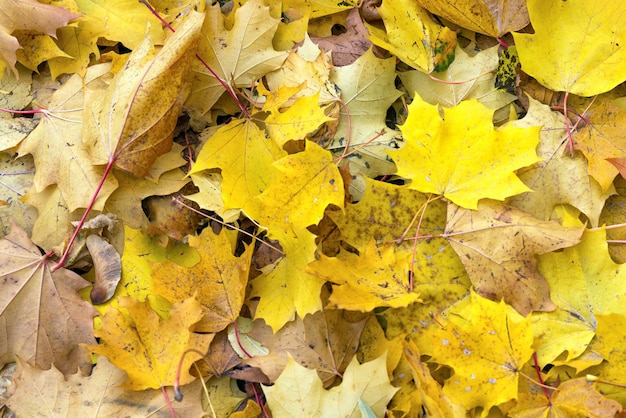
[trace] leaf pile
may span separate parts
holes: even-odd
[[[616,2],[477,1],[243,1],[209,5],[196,0],[147,2],[72,0],[60,2],[9,1],[0,14],[0,150],[2,157],[0,208],[0,413],[12,410],[20,416],[76,416],[98,410],[97,416],[451,417],[478,416],[617,416],[626,404],[626,303],[625,234],[626,168],[625,58],[626,16]]]

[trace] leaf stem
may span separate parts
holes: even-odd
[[[91,199],[80,220],[76,226],[73,234],[70,239],[62,256],[58,263],[52,267],[52,271],[55,271],[62,267],[65,262],[66,261],[72,246],[76,239],[90,212],[93,207],[102,188],[115,162],[115,158],[113,155],[109,160],[107,165],[97,186]]]
[[[175,418],[175,411],[174,411],[172,403],[168,395],[165,387],[163,386],[161,386],[161,390],[168,406],[170,413],[172,418]]]
[[[545,395],[547,399],[549,404],[551,404],[551,395],[547,388],[545,386],[545,382],[542,377],[541,375],[541,371],[539,366],[537,357],[537,353],[535,351],[532,356],[535,370],[539,381],[542,384],[542,388]]]

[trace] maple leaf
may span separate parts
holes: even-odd
[[[460,26],[498,39],[509,32],[521,29],[528,25],[529,19],[525,1],[493,0],[484,0],[473,2],[462,0],[454,0],[446,2],[439,2],[435,0],[418,0],[417,3],[435,15],[442,17]]]
[[[458,105],[462,100],[476,99],[487,107],[493,110],[504,108],[518,97],[501,90],[497,90],[494,86],[494,81],[496,77],[494,73],[498,63],[498,45],[475,53],[469,47],[465,49],[457,46],[455,53],[455,61],[444,71],[433,73],[434,79],[420,71],[415,70],[403,72],[398,74],[407,91],[417,93],[425,101],[431,104],[439,104],[445,107],[452,107]]]
[[[0,243],[0,325],[0,332],[3,336],[3,351],[8,355],[16,355],[30,363],[48,370],[53,364],[65,374],[75,373],[78,367],[83,365],[89,361],[87,351],[77,346],[81,343],[95,343],[91,332],[93,327],[92,318],[97,314],[91,305],[81,299],[77,292],[89,284],[76,274],[63,268],[52,272],[53,261],[47,260],[19,226],[12,225],[10,233]],[[4,355],[0,361],[7,361]]]
[[[344,189],[342,177],[337,167],[333,162],[330,153],[311,141],[306,141],[305,150],[299,153],[288,155],[275,162],[272,166],[276,173],[271,184],[257,197],[260,204],[249,213],[257,222],[264,226],[278,228],[282,229],[291,228],[298,230],[319,223],[327,206],[333,204],[342,208],[344,204]]]
[[[476,209],[478,201],[482,198],[502,199],[529,190],[516,176],[513,171],[539,161],[534,151],[538,141],[539,127],[522,129],[509,126],[495,130],[491,122],[493,112],[474,100],[461,102],[458,106],[444,110],[444,118],[440,117],[438,108],[427,103],[417,95],[409,107],[409,115],[405,124],[400,127],[406,143],[401,149],[387,152],[394,160],[398,168],[398,174],[412,180],[409,187],[427,193],[441,194],[458,205],[470,209]],[[490,188],[485,188],[486,183],[490,184]]]
[[[548,399],[542,391],[536,396],[524,393],[520,394],[517,404],[508,412],[516,416],[527,418],[556,417],[585,417],[612,418],[622,411],[622,407],[618,402],[608,399],[598,392],[597,388],[584,377],[563,381]]]
[[[229,88],[247,87],[267,73],[280,67],[289,53],[275,50],[272,46],[272,39],[281,19],[272,17],[269,12],[269,7],[264,6],[262,0],[252,0],[235,9],[232,27],[228,28],[225,23],[225,19],[218,4],[207,7],[205,20],[202,29],[202,35],[197,54],[215,73],[206,68],[198,59],[192,65],[193,81],[190,95],[186,103],[195,117],[200,117],[207,113],[225,91],[224,82]]]
[[[158,265],[153,266],[153,279],[155,283],[155,292],[163,296],[171,302],[179,302],[194,295],[198,301],[206,307],[207,311],[201,321],[195,325],[195,329],[200,332],[216,332],[220,331],[236,320],[243,305],[253,247],[248,247],[241,256],[235,257],[225,230],[216,235],[210,230],[206,230],[199,236],[188,236],[188,244],[197,250],[201,258],[199,262],[191,267],[178,265],[172,261]]]
[[[623,308],[614,312],[596,315],[597,324],[596,337],[592,344],[593,349],[603,356],[605,361],[596,371],[600,379],[606,383],[615,383],[618,387],[611,389],[609,385],[607,390],[601,391],[610,395],[621,392],[623,398],[623,385],[626,384],[624,377],[624,366],[626,359],[626,350],[624,350],[624,343],[626,340],[626,334],[624,331],[624,325],[626,322],[626,313]],[[608,387],[603,385],[603,388]]]
[[[555,206],[566,203],[582,211],[588,218],[592,226],[598,226],[600,214],[608,197],[616,192],[612,185],[604,193],[596,180],[589,177],[587,163],[583,156],[576,154],[572,157],[564,154],[565,125],[563,121],[563,115],[552,111],[549,107],[529,97],[530,104],[528,112],[523,119],[513,122],[513,125],[520,127],[542,126],[539,136],[540,140],[537,150],[538,156],[544,160],[533,165],[519,170],[517,174],[522,181],[535,191],[520,194],[507,199],[508,203],[540,219],[550,219]]]
[[[15,66],[16,60],[16,52],[20,46],[17,39],[10,35],[16,30],[30,30],[43,33],[49,36],[55,37],[57,28],[67,25],[67,23],[78,16],[60,7],[40,3],[35,0],[9,0],[3,6],[2,13],[0,13],[0,73],[4,72],[4,69],[8,67],[17,77],[18,71]]]
[[[371,241],[364,253],[359,255],[343,251],[336,257],[327,257],[321,254],[319,259],[307,266],[308,271],[325,280],[334,284],[328,305],[336,309],[347,309],[355,311],[368,312],[378,307],[404,307],[419,300],[419,294],[409,291],[408,274],[409,254],[398,255],[392,246],[385,246],[377,248],[375,242]]]
[[[98,417],[129,416],[152,416],[162,418],[170,418],[171,414],[161,390],[129,391],[121,387],[126,379],[125,373],[111,364],[106,358],[98,358],[98,363],[89,376],[73,375],[67,379],[54,367],[47,371],[32,367],[18,359],[18,369],[14,378],[16,390],[5,403],[18,415],[37,416],[93,416],[96,409]],[[203,414],[200,397],[201,382],[197,381],[185,387],[185,397],[181,403],[171,403],[177,417],[195,418]],[[172,389],[168,389],[169,398],[173,398],[174,394]]]
[[[223,210],[232,208],[243,209],[247,214],[255,213],[255,208],[259,203],[253,199],[266,189],[277,175],[271,168],[271,164],[287,155],[274,140],[266,138],[265,133],[261,130],[250,120],[234,120],[221,127],[208,139],[207,144],[200,152],[189,174],[195,174],[207,169],[216,168],[222,169],[221,193],[224,203]]]
[[[302,318],[307,315],[322,310],[320,291],[325,281],[306,271],[306,266],[315,259],[316,246],[315,241],[315,236],[306,229],[286,233],[279,238],[284,254],[278,261],[263,268],[261,275],[250,282],[251,287],[248,294],[250,298],[261,297],[254,313],[254,319],[263,318],[267,324],[276,332],[287,323],[295,318],[296,313]]]
[[[529,0],[527,5],[530,18],[535,34],[513,33],[523,71],[533,77],[543,85],[553,90],[564,91],[583,96],[591,96],[609,91],[626,79],[626,72],[620,64],[626,59],[626,51],[623,47],[626,43],[626,15],[619,5],[609,0],[591,3],[584,0],[573,0],[565,2],[544,2],[540,0]]]
[[[535,255],[546,253],[577,244],[584,228],[580,227],[565,228],[556,221],[541,221],[519,210],[494,201],[481,201],[477,211],[465,210],[450,203],[448,210],[448,219],[444,235],[461,259],[477,292],[483,296],[495,300],[503,299],[524,316],[534,310],[547,311],[553,310],[555,306],[550,299],[550,290],[544,278],[538,273]]]
[[[356,359],[352,361],[346,370],[342,384],[327,391],[324,390],[321,382],[314,371],[299,365],[290,357],[285,370],[272,386],[262,386],[273,417],[314,416],[343,417],[357,417],[361,415],[358,406],[359,398],[370,407],[376,416],[383,416],[386,405],[397,390],[389,382],[385,365],[386,360],[384,355],[375,360],[359,365]]]
[[[182,103],[179,96],[183,88],[183,83],[191,64],[192,53],[199,38],[203,15],[193,12],[188,15],[176,32],[169,37],[162,48],[155,49],[149,36],[132,52],[123,68],[116,76],[110,85],[87,90],[85,117],[83,123],[83,140],[89,151],[92,163],[96,165],[113,164],[118,168],[139,177],[147,175],[151,166],[159,156],[168,152],[172,146],[172,135]]]
[[[446,27],[439,25],[429,13],[415,2],[409,0],[393,1],[386,0],[378,9],[385,25],[386,32],[374,26],[365,24],[370,33],[369,39],[372,43],[390,52],[406,63],[423,72],[430,73],[439,66],[447,67],[454,58],[453,52],[456,45],[456,34]],[[416,25],[422,29],[417,31],[414,29]]]
[[[134,390],[155,389],[174,385],[180,358],[187,349],[191,348],[200,352],[206,352],[213,337],[212,334],[194,334],[192,328],[203,316],[203,310],[199,302],[193,298],[172,305],[167,319],[161,319],[149,306],[148,302],[139,302],[129,297],[118,298],[120,306],[128,310],[129,318],[125,317],[118,309],[109,309],[102,319],[102,328],[94,331],[94,335],[100,339],[100,344],[87,346],[92,352],[106,357],[117,367],[125,371],[129,377],[123,387]],[[180,385],[192,382],[195,378],[189,374],[189,367],[202,356],[193,350],[186,355],[180,367]]]
[[[108,73],[110,65],[104,64],[90,67],[84,79],[77,75],[72,76],[66,83],[51,96],[47,111],[37,127],[18,147],[18,155],[33,154],[36,170],[34,179],[35,191],[41,194],[49,185],[58,184],[63,201],[67,204],[70,213],[78,208],[87,208],[105,170],[91,164],[88,149],[80,139],[83,128],[81,122],[84,115],[83,107],[85,98],[84,89],[94,83],[99,83],[101,77]],[[94,209],[102,210],[106,200],[118,185],[114,178],[107,177],[95,201]]]
[[[297,318],[275,332],[268,326],[259,321],[255,321],[253,329],[247,335],[255,340],[257,345],[262,344],[269,353],[258,354],[251,358],[246,360],[246,364],[258,367],[269,377],[270,381],[275,381],[283,371],[288,361],[288,357],[292,357],[298,364],[317,371],[318,375],[325,387],[332,386],[336,378],[344,373],[359,346],[359,342],[369,314],[365,315],[341,310],[325,310],[308,315],[303,318]]]
[[[383,151],[396,148],[400,140],[397,132],[388,129],[385,123],[387,110],[402,93],[395,88],[395,60],[391,58],[383,60],[375,57],[371,47],[351,65],[331,69],[331,79],[340,90],[342,100],[345,106],[341,108],[338,128],[334,138],[326,148],[337,153],[350,152],[349,162],[352,174],[362,174],[373,177],[393,172],[395,167]]]
[[[541,364],[546,364],[568,350],[567,359],[572,359],[584,352],[596,329],[596,315],[600,314],[623,313],[626,300],[626,283],[624,279],[626,269],[612,261],[608,253],[605,229],[600,229],[595,231],[587,231],[583,234],[581,242],[577,245],[557,253],[545,254],[539,257],[539,270],[552,288],[558,291],[553,292],[553,298],[560,311],[552,313],[542,313],[533,319],[533,328],[537,335],[537,354]]]
[[[450,366],[454,369],[454,374],[445,381],[443,392],[449,398],[462,403],[466,409],[483,406],[481,416],[486,418],[491,407],[517,398],[519,370],[530,357],[533,351],[532,347],[533,337],[529,318],[524,318],[503,302],[493,302],[472,292],[470,298],[459,301],[447,311],[446,320],[441,319],[444,328],[435,325],[416,342],[421,352],[432,357],[432,361]]]
[[[611,159],[623,158],[626,154],[626,138],[623,134],[623,127],[626,120],[626,110],[620,108],[608,101],[604,101],[594,110],[589,119],[590,123],[575,134],[574,140],[587,159],[589,173],[600,185],[604,193],[612,184],[615,177],[619,172],[618,167],[611,163]]]

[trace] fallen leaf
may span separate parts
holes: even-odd
[[[393,246],[387,245],[378,248],[372,240],[363,254],[357,255],[343,251],[336,257],[327,257],[322,254],[319,259],[307,266],[308,271],[329,282],[333,283],[333,290],[328,303],[329,307],[354,311],[369,312],[381,307],[404,307],[419,300],[419,294],[414,292],[409,288],[408,271],[410,260],[410,256],[406,253],[402,255],[397,254]]]
[[[456,42],[456,34],[447,27],[437,23],[429,13],[415,2],[409,0],[393,1],[387,0],[377,9],[384,22],[386,31],[368,24],[366,26],[370,33],[369,39],[374,44],[389,51],[407,64],[428,74],[438,68],[445,68],[453,61]],[[414,30],[417,26],[422,30]]]
[[[521,127],[542,126],[539,136],[540,141],[537,147],[537,154],[542,160],[528,167],[520,169],[517,173],[520,179],[533,191],[514,196],[508,199],[508,203],[540,219],[546,220],[550,219],[556,206],[562,204],[569,204],[583,212],[589,220],[592,226],[598,226],[600,214],[607,198],[616,192],[612,186],[603,192],[598,182],[589,176],[586,161],[580,154],[576,154],[572,157],[564,154],[566,134],[562,113],[553,112],[548,106],[530,98],[530,107],[525,117],[512,124]]]
[[[199,323],[195,324],[195,330],[199,332],[219,332],[237,319],[244,303],[245,293],[252,254],[252,246],[248,247],[246,251],[238,257],[233,255],[233,250],[224,230],[219,234],[214,234],[210,229],[206,229],[200,236],[188,236],[188,242],[191,247],[196,249],[201,256],[200,261],[191,267],[179,265],[170,260],[166,263],[153,265],[152,277],[155,283],[155,291],[173,303],[180,302],[194,295],[197,300],[206,308],[206,313]]]
[[[463,263],[476,291],[484,297],[497,301],[503,299],[523,315],[527,315],[532,311],[551,311],[556,307],[550,298],[550,288],[537,269],[536,255],[543,254],[577,244],[583,232],[583,227],[565,228],[556,221],[541,221],[519,210],[494,201],[482,201],[475,212],[450,204],[448,210],[448,221],[443,235],[450,243]]]
[[[454,370],[454,374],[445,381],[443,391],[446,396],[454,401],[461,402],[466,409],[483,406],[481,417],[486,417],[491,407],[517,398],[519,375],[518,371],[531,356],[533,337],[529,318],[524,318],[503,302],[493,302],[472,292],[470,298],[459,301],[447,311],[446,319],[440,318],[443,328],[436,324],[416,342],[422,354],[430,355],[433,362],[448,365]]]
[[[195,334],[192,327],[203,317],[203,310],[199,302],[192,298],[173,305],[167,319],[161,319],[149,306],[148,302],[139,302],[129,297],[120,297],[119,301],[120,307],[128,309],[129,317],[124,316],[119,309],[109,309],[102,319],[102,328],[94,331],[94,335],[100,339],[100,344],[86,346],[92,352],[106,357],[117,367],[125,371],[129,377],[122,387],[133,390],[156,389],[174,384],[179,367],[180,371],[179,381],[182,386],[196,379],[189,373],[189,369],[194,362],[202,357],[198,352],[206,352],[213,337],[212,334]],[[179,366],[182,354],[188,349],[196,350],[187,353]]]
[[[21,47],[17,39],[10,35],[16,30],[31,30],[43,33],[49,36],[56,37],[56,30],[60,27],[67,25],[69,21],[79,16],[71,13],[63,8],[41,3],[35,0],[12,0],[4,4],[0,19],[0,73],[4,72],[5,67],[9,69],[17,76],[19,71],[15,68],[16,60],[16,51]]]
[[[16,389],[6,403],[18,416],[51,416],[93,416],[95,410],[98,417],[129,416],[150,416],[165,418],[172,416],[162,390],[130,391],[121,387],[126,378],[125,373],[111,364],[105,357],[100,357],[90,376],[72,375],[67,379],[55,368],[45,371],[28,365],[18,360],[20,366],[17,372],[15,381]],[[178,418],[195,418],[203,414],[200,397],[202,384],[198,381],[184,387],[185,395],[182,402],[172,402],[171,405]],[[174,397],[173,389],[167,389],[170,399]]]
[[[11,231],[0,243],[0,253],[3,257],[0,263],[0,331],[3,335],[3,354],[0,359],[3,364],[13,356],[18,356],[30,364],[49,370],[53,363],[63,374],[71,374],[89,362],[88,352],[78,344],[94,344],[95,340],[92,334],[93,324],[92,318],[97,314],[91,305],[81,299],[77,291],[89,285],[86,281],[71,271],[63,268],[53,271],[54,262],[47,259],[31,241],[23,230],[12,224]]]
[[[368,33],[360,14],[359,9],[355,8],[351,10],[346,18],[345,25],[346,31],[340,34],[323,37],[317,37],[311,34],[311,40],[327,52],[332,52],[332,59],[335,66],[339,67],[351,64],[362,55],[371,47],[371,43],[367,38]]]
[[[222,81],[231,88],[247,87],[267,73],[280,67],[288,55],[287,52],[274,50],[271,42],[280,20],[269,15],[269,7],[264,6],[262,0],[251,0],[234,10],[233,26],[227,29],[225,19],[218,4],[207,7],[205,20],[202,29],[202,37],[197,51],[198,55],[216,73],[211,73],[200,60],[195,60],[192,65],[193,82],[190,95],[185,104],[192,109],[191,113],[196,117],[200,117],[207,113],[225,91]]]
[[[516,128],[511,126],[495,129],[492,124],[492,112],[475,100],[461,102],[458,106],[444,110],[444,118],[440,116],[438,108],[427,103],[417,95],[409,107],[409,116],[405,124],[400,127],[406,142],[402,149],[386,152],[395,160],[399,175],[412,180],[410,188],[426,193],[436,193],[467,209],[476,209],[479,198],[501,199],[529,190],[513,172],[519,168],[533,164],[539,160],[535,153],[540,128]]]
[[[534,34],[513,33],[523,71],[536,79],[543,85],[555,91],[564,91],[583,96],[593,96],[610,90],[626,79],[626,70],[619,65],[626,57],[626,51],[623,47],[626,43],[626,17],[619,5],[609,0],[591,3],[584,0],[573,0],[557,2],[547,2],[539,0],[528,0],[527,5]]]
[[[463,0],[454,0],[443,2],[439,2],[435,0],[418,0],[417,3],[432,13],[465,28],[496,38],[500,38],[507,33],[524,28],[529,23],[529,19],[525,1],[493,0],[483,0],[475,2],[470,2]]]
[[[397,389],[392,386],[389,382],[385,366],[385,354],[376,360],[359,365],[356,359],[352,361],[346,370],[342,384],[327,391],[324,390],[321,382],[314,371],[298,365],[290,356],[285,370],[272,386],[262,386],[268,402],[273,417],[313,416],[336,417],[357,417],[361,416],[358,406],[359,399],[368,404],[377,417],[384,415],[385,407]]]
[[[172,135],[182,104],[180,96],[200,33],[203,15],[193,12],[188,15],[176,32],[167,39],[163,47],[157,50],[153,47],[151,38],[147,37],[130,55],[126,64],[107,87],[88,89],[86,95],[86,108],[82,133],[93,165],[104,165],[114,163],[115,167],[139,177],[146,176],[156,159],[170,150],[172,146]]]
[[[99,304],[106,302],[112,297],[120,280],[122,271],[119,253],[113,246],[98,235],[89,235],[86,239],[86,245],[91,255],[94,264],[95,274],[95,279],[94,286],[90,294],[92,303]]]

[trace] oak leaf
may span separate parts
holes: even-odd
[[[445,381],[443,391],[448,398],[462,403],[467,410],[480,406],[484,408],[480,416],[486,417],[491,407],[517,398],[519,375],[518,371],[533,353],[533,337],[529,318],[524,318],[502,301],[493,302],[472,292],[470,298],[459,301],[448,310],[445,318],[440,318],[443,328],[439,325],[432,325],[430,330],[422,335],[416,342],[421,352],[432,357],[432,361],[450,366],[455,373]]]
[[[536,79],[543,85],[555,91],[564,91],[583,96],[592,96],[609,91],[626,79],[626,70],[621,64],[626,58],[626,51],[623,47],[626,43],[626,17],[619,4],[608,0],[590,3],[584,0],[575,0],[556,2],[547,2],[540,0],[528,0],[527,5],[534,34],[513,33],[523,71]]]
[[[538,218],[547,220],[551,218],[554,208],[561,204],[568,204],[582,211],[590,221],[592,226],[597,226],[601,212],[608,197],[616,192],[612,185],[604,193],[598,182],[589,176],[587,162],[581,154],[575,154],[572,158],[564,152],[566,132],[562,113],[553,112],[547,105],[542,104],[536,100],[529,98],[530,104],[529,109],[525,117],[511,124],[520,127],[542,126],[539,136],[540,141],[537,147],[537,155],[544,160],[525,168],[518,170],[517,175],[533,192],[527,192],[507,199],[508,203]]]
[[[148,302],[139,302],[129,297],[120,297],[119,301],[120,307],[128,309],[129,317],[124,316],[119,309],[109,309],[102,319],[102,327],[93,333],[100,339],[100,344],[87,346],[92,352],[106,357],[117,367],[125,371],[129,377],[123,387],[133,390],[156,389],[174,384],[177,374],[178,365],[183,353],[190,348],[202,353],[206,352],[213,337],[212,334],[197,334],[193,333],[194,325],[203,317],[203,308],[194,297],[173,305],[167,319],[161,319],[149,306]],[[188,373],[192,363],[202,357],[197,352],[193,351],[186,354],[180,368],[180,385],[192,382],[195,378]]]
[[[359,399],[366,403],[372,410],[376,416],[383,416],[388,402],[398,389],[390,384],[385,365],[386,360],[384,355],[377,359],[360,365],[355,357],[346,370],[342,384],[326,391],[324,390],[321,382],[314,371],[299,365],[290,357],[287,366],[281,375],[272,387],[262,386],[273,417],[313,416],[336,417],[360,417],[361,413],[358,406]]]
[[[529,19],[525,1],[519,0],[486,0],[476,1],[454,0],[442,2],[435,0],[418,0],[417,3],[435,15],[442,17],[464,28],[490,36],[494,38],[499,38],[509,32],[521,29],[528,25]]]
[[[233,251],[225,230],[216,235],[209,228],[199,236],[188,236],[188,244],[197,250],[201,258],[199,262],[191,267],[178,265],[171,260],[165,263],[153,265],[153,271],[152,276],[155,283],[154,290],[172,303],[179,302],[194,295],[199,302],[206,307],[206,313],[199,323],[195,324],[195,330],[202,332],[216,332],[220,331],[236,320],[244,303],[245,294],[253,247],[248,247],[244,253],[238,257],[233,255]]]
[[[234,22],[232,27],[227,27],[219,3],[206,8],[206,16],[202,29],[202,36],[198,49],[198,55],[215,73],[211,73],[200,60],[195,60],[192,66],[193,81],[190,95],[186,103],[195,117],[200,117],[207,113],[225,91],[218,77],[231,88],[247,87],[267,73],[280,67],[287,56],[287,52],[273,50],[272,39],[281,19],[270,16],[269,9],[261,0],[251,0],[234,10]]]
[[[410,258],[409,254],[397,254],[394,247],[389,245],[380,247],[376,247],[375,241],[371,241],[365,251],[359,255],[343,251],[336,257],[328,257],[322,254],[319,259],[307,266],[308,271],[333,284],[333,290],[327,306],[337,309],[346,309],[354,311],[368,312],[380,307],[391,307],[395,308],[404,307],[419,300],[419,293],[412,292],[409,287],[408,277]]]
[[[16,30],[30,30],[40,32],[52,37],[56,37],[56,30],[61,27],[67,25],[69,21],[79,16],[59,7],[41,3],[35,0],[11,0],[3,4],[2,14],[0,12],[0,74],[8,67],[17,77],[18,72],[15,66],[16,62],[16,51],[21,47],[17,39],[10,35]]]
[[[372,43],[390,52],[407,64],[425,73],[429,73],[438,68],[446,68],[454,58],[454,51],[456,44],[456,34],[447,27],[438,24],[432,16],[416,2],[408,0],[394,1],[385,0],[378,9],[385,25],[386,31],[371,25],[365,24],[371,34],[369,38]],[[421,30],[415,30],[416,24]]]
[[[513,172],[540,160],[535,153],[540,128],[518,128],[511,126],[495,129],[491,121],[493,112],[474,100],[464,101],[457,106],[444,110],[444,117],[440,116],[438,108],[427,103],[417,95],[409,107],[409,115],[405,124],[400,127],[406,143],[400,150],[388,151],[398,167],[398,174],[412,180],[409,187],[423,192],[440,194],[460,206],[476,210],[478,201],[482,198],[490,198],[500,200],[529,190]]]
[[[18,416],[86,416],[109,417],[132,416],[150,416],[165,418],[172,416],[161,390],[131,391],[125,389],[121,386],[126,379],[125,373],[111,364],[105,357],[101,357],[89,376],[73,375],[67,379],[54,367],[47,371],[26,364],[18,360],[19,367],[14,380],[16,389],[6,403]],[[203,414],[200,397],[201,389],[201,382],[197,381],[185,387],[185,396],[181,403],[171,403],[177,417],[184,418],[195,418]],[[174,397],[172,388],[167,390],[170,399]]]
[[[538,272],[536,256],[577,244],[583,232],[583,227],[563,227],[556,221],[541,221],[521,211],[498,202],[485,200],[480,203],[477,211],[471,211],[450,204],[448,210],[448,219],[444,235],[461,259],[477,292],[487,298],[494,300],[503,299],[524,316],[535,310],[546,311],[552,310],[556,307],[550,299],[550,289],[546,281]]]
[[[82,343],[93,344],[95,340],[92,335],[93,323],[92,318],[97,314],[91,305],[81,299],[77,292],[89,284],[72,271],[62,268],[52,271],[54,263],[46,258],[20,227],[12,225],[10,233],[0,243],[0,254],[2,258],[0,265],[0,332],[3,336],[1,362],[7,362],[11,356],[16,355],[33,365],[48,369],[53,364],[65,374],[75,373],[79,367],[88,362],[88,354],[85,349],[77,346]]]
[[[182,103],[180,97],[200,33],[203,15],[193,11],[186,17],[175,33],[168,38],[162,48],[155,49],[149,36],[131,53],[125,65],[107,87],[103,86],[87,90],[85,101],[86,107],[82,133],[84,142],[89,151],[92,163],[96,165],[104,165],[114,163],[115,167],[139,177],[146,176],[155,160],[172,148],[172,136]]]

